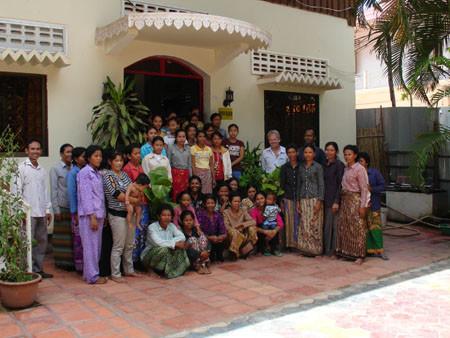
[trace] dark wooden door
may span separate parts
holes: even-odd
[[[303,135],[305,130],[311,128],[315,130],[317,142],[319,139],[319,95],[315,94],[296,93],[292,92],[270,91],[264,91],[265,103],[265,132],[275,129],[279,131],[281,135],[281,143],[285,146],[292,144],[299,146],[303,145]]]

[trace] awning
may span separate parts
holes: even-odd
[[[268,47],[271,42],[271,34],[247,22],[231,18],[200,13],[147,12],[149,13],[130,13],[107,25],[96,29],[96,45],[103,45],[108,54],[118,53],[125,48],[134,40],[148,41],[169,44],[182,45],[209,49],[215,52],[216,63],[223,64],[242,53]]]
[[[59,67],[64,67],[70,65],[70,61],[68,57],[63,53],[59,52],[53,53],[46,51],[41,51],[33,50],[29,51],[23,50],[18,50],[7,49],[3,50],[0,50],[0,61],[7,63],[15,63],[22,64],[27,63],[35,65],[36,64],[41,64],[45,66],[52,64]]]
[[[287,71],[272,73],[262,76],[257,81],[258,85],[263,85],[270,84],[291,86],[306,87],[314,87],[321,88],[325,90],[339,89],[342,88],[340,81],[336,78],[317,76],[306,75]]]

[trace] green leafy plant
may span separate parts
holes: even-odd
[[[144,105],[141,102],[134,91],[134,81],[125,78],[124,84],[115,85],[108,76],[104,85],[104,93],[101,103],[92,108],[93,115],[87,126],[91,133],[94,142],[105,148],[110,148],[114,149],[118,146],[125,146],[134,143],[143,143],[147,117],[149,116],[149,109]]]
[[[247,141],[245,149],[244,156],[242,162],[243,172],[240,181],[240,187],[246,189],[249,185],[253,185],[261,189],[262,179],[264,172],[261,167],[260,161],[262,149],[259,143],[257,147],[251,148]]]
[[[172,187],[172,183],[169,178],[167,169],[163,167],[159,167],[148,173],[151,183],[151,187],[145,189],[144,193],[149,201],[151,206],[150,210],[151,214],[150,216],[153,222],[156,220],[156,211],[160,208],[162,204],[168,204],[173,205],[169,198],[169,194]]]
[[[278,196],[284,195],[284,191],[281,187],[280,182],[281,167],[277,167],[272,173],[265,173],[262,177],[261,190],[265,192],[265,193],[272,192],[276,194]]]
[[[0,135],[0,266],[2,266],[0,273],[0,280],[11,282],[23,282],[31,280],[33,276],[27,274],[27,264],[26,260],[28,244],[24,230],[23,222],[25,218],[24,206],[21,197],[15,194],[11,193],[9,187],[18,178],[18,167],[17,163],[14,159],[14,154],[19,151],[19,147],[16,141],[16,136],[8,126]]]

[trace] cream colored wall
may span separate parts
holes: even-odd
[[[48,95],[49,158],[41,160],[46,167],[57,160],[59,144],[70,142],[77,145],[88,145],[91,138],[85,127],[90,118],[91,109],[100,99],[103,81],[108,74],[115,81],[123,80],[123,68],[143,58],[155,55],[167,55],[186,60],[209,76],[210,88],[206,88],[205,107],[208,113],[215,111],[221,106],[226,88],[230,85],[236,95],[232,106],[235,112],[233,121],[241,126],[241,138],[254,144],[264,141],[264,90],[289,90],[289,88],[271,87],[257,87],[255,76],[251,75],[249,55],[241,55],[219,70],[213,71],[213,54],[209,50],[136,41],[118,55],[106,55],[101,47],[94,46],[95,27],[108,24],[119,17],[121,12],[121,0],[86,0],[70,1],[40,0],[12,0],[0,2],[1,17],[42,21],[67,25],[69,47],[68,53],[72,63],[69,67],[61,68],[0,63],[0,71],[46,74]],[[275,51],[328,59],[332,70],[332,75],[341,78],[344,89],[320,93],[320,128],[322,145],[329,140],[336,140],[339,144],[354,143],[356,138],[355,122],[353,29],[347,25],[345,20],[254,0],[188,0],[154,1],[158,3],[204,11],[213,14],[228,16],[254,23],[272,34],[273,43],[270,49]],[[296,89],[291,91],[314,93],[318,92],[307,88],[300,90]]]

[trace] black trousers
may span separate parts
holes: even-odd
[[[99,275],[102,277],[107,277],[111,275],[111,259],[112,243],[113,243],[111,227],[108,225],[103,227],[102,234],[102,241],[101,254],[99,264]]]
[[[210,256],[210,260],[214,262],[215,261],[219,261],[223,262],[224,260],[223,256],[223,252],[225,248],[225,243],[223,242],[219,243],[211,243],[211,249]]]
[[[270,250],[272,251],[279,250],[280,246],[280,239],[279,241],[280,232],[276,232],[278,233],[269,241]],[[259,252],[263,253],[266,247],[266,236],[258,231],[258,241],[257,245],[258,249]]]

